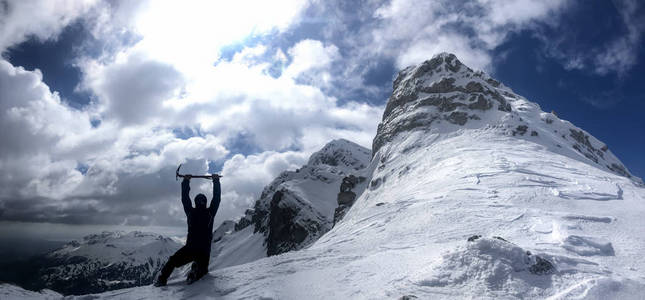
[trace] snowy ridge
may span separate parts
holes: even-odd
[[[403,297],[423,299],[527,299],[645,299],[645,234],[645,194],[640,179],[634,178],[603,144],[571,124],[544,113],[534,104],[512,92],[483,73],[473,72],[449,54],[441,54],[419,66],[408,68],[399,75],[373,145],[373,159],[365,170],[369,185],[340,222],[309,247],[213,271],[191,287],[174,280],[165,288],[141,287],[103,293],[96,297],[147,298],[171,299],[197,297],[207,299],[397,299]],[[264,191],[259,209],[283,183],[295,190],[301,177],[319,178],[304,168],[277,180]]]

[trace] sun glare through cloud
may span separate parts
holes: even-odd
[[[255,1],[251,0],[235,1],[194,1],[151,1],[143,8],[140,16],[136,21],[136,32],[142,36],[142,41],[135,47],[148,53],[154,58],[171,63],[189,72],[198,67],[207,67],[215,62],[220,56],[220,48],[227,45],[243,42],[247,38],[263,35],[275,31],[279,32],[286,29],[293,22],[295,22],[308,2],[302,1]]]

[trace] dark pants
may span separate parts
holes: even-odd
[[[191,262],[195,262],[192,269],[197,268],[196,272],[197,278],[200,278],[208,272],[208,268],[210,255],[207,251],[199,250],[186,245],[172,255],[162,269],[159,278],[165,282],[175,268],[180,267]]]

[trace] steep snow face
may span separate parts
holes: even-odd
[[[343,178],[350,175],[365,176],[366,168],[370,161],[371,155],[368,149],[346,140],[340,139],[330,142],[317,152],[312,154],[307,164],[294,171],[286,171],[282,173],[264,189],[259,199],[252,208],[233,227],[226,221],[216,232],[216,236],[221,237],[221,241],[214,240],[211,266],[218,268],[241,264],[267,256],[303,248],[315,241],[332,227],[335,209],[338,205],[337,196]],[[355,188],[354,192],[359,194],[366,188],[364,184]]]
[[[65,294],[81,294],[150,284],[169,256],[179,249],[182,245],[172,239],[155,234],[136,231],[128,233],[117,231],[119,232],[106,232],[86,236],[82,240],[70,242],[63,247],[46,254],[41,258],[43,267],[39,271],[40,280],[44,282],[46,287],[53,289]]]
[[[406,296],[422,299],[514,299],[645,299],[645,233],[645,190],[638,181],[603,166],[599,162],[619,163],[599,142],[582,131],[585,136],[571,137],[572,125],[540,111],[537,106],[518,96],[513,98],[504,94],[505,87],[492,85],[485,77],[465,77],[449,85],[466,87],[472,79],[503,95],[506,104],[493,98],[485,110],[458,105],[453,111],[449,101],[444,112],[436,105],[414,107],[416,99],[389,106],[375,142],[374,158],[366,169],[369,185],[340,222],[309,247],[257,260],[253,262],[215,270],[202,280],[189,287],[173,282],[166,288],[143,287],[104,293],[97,297],[166,298],[257,299],[261,298],[282,299],[395,299]],[[416,109],[428,112],[413,126],[403,126],[415,119]],[[603,152],[604,158],[586,147],[586,142]],[[597,164],[582,153],[587,151],[599,158]],[[465,120],[457,115],[450,120],[452,112],[466,113]],[[458,69],[454,59],[445,68]],[[438,55],[443,65],[450,55]]]
[[[642,182],[640,178],[635,178],[619,160],[614,156],[605,144],[569,122],[559,119],[555,114],[542,112],[538,105],[516,94],[510,89],[481,71],[474,71],[463,64],[452,54],[442,53],[419,65],[408,67],[399,73],[393,85],[394,92],[389,99],[373,145],[373,155],[397,135],[420,131],[427,133],[447,133],[465,129],[489,128],[499,134],[513,136],[546,146],[552,151],[590,164],[604,170]]]

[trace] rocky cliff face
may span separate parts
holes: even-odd
[[[416,133],[425,134],[443,133],[448,134],[464,129],[495,129],[501,134],[529,140],[547,147],[552,151],[593,165],[601,169],[629,178],[634,177],[627,169],[609,150],[607,146],[583,130],[564,120],[559,119],[555,114],[543,112],[538,105],[516,94],[510,89],[481,71],[474,71],[460,62],[453,54],[442,53],[416,66],[408,67],[400,72],[393,84],[393,92],[388,101],[372,147],[372,155],[376,155],[384,145],[392,141],[398,136]],[[637,177],[633,179],[642,182]]]
[[[260,199],[255,204],[253,218],[256,231],[266,235],[267,255],[274,255],[301,248],[316,240],[332,227],[334,211],[337,205],[335,193],[343,178],[349,175],[361,173],[369,163],[370,155],[369,150],[346,140],[336,140],[327,144],[319,151],[313,154],[306,165],[294,172],[283,172],[274,182],[264,189]]]

